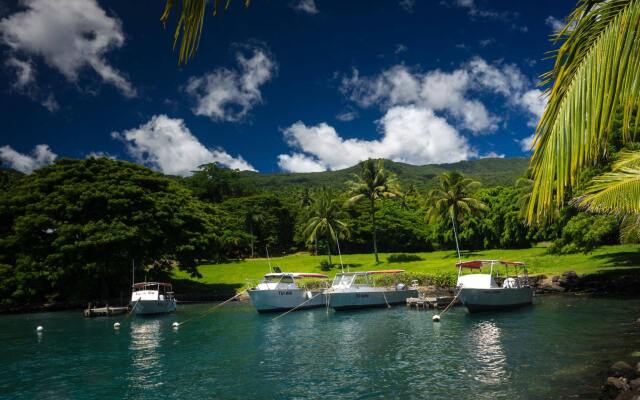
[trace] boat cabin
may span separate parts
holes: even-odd
[[[134,302],[140,300],[169,300],[173,299],[173,294],[174,294],[171,283],[153,282],[141,282],[139,283],[135,283],[132,287],[132,296],[131,301]]]
[[[457,287],[474,288],[518,288],[528,286],[528,274],[526,266],[523,262],[515,262],[500,260],[474,260],[456,263],[458,270]],[[496,278],[503,278],[501,286],[496,282]],[[464,274],[465,269],[472,273]]]
[[[404,272],[404,270],[380,270],[378,271],[368,271],[354,272],[340,273],[336,274],[332,284],[332,288],[337,289],[357,288],[372,287],[374,286],[371,277],[372,275],[383,274],[395,274]]]
[[[278,290],[297,289],[299,284],[295,281],[306,278],[312,278],[325,279],[329,277],[323,274],[311,273],[286,273],[279,272],[277,273],[267,273],[256,287],[257,290]]]

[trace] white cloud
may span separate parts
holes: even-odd
[[[552,28],[552,29],[554,33],[559,31],[563,29],[565,25],[565,23],[561,20],[553,16],[548,16],[545,20],[546,25],[547,25]]]
[[[293,6],[294,9],[308,14],[316,14],[319,12],[316,5],[314,0],[298,0]]]
[[[336,119],[345,122],[351,121],[358,117],[358,113],[354,111],[345,111],[336,115]]]
[[[76,82],[81,71],[86,68],[90,68],[101,77],[103,81],[116,87],[127,97],[134,97],[137,93],[129,81],[116,69],[107,62],[105,55],[114,48],[123,47],[125,40],[120,21],[107,15],[95,0],[22,0],[24,9],[0,20],[0,33],[2,43],[10,48],[12,54],[22,54],[28,57],[41,57],[46,64],[59,72],[69,81]]]
[[[499,154],[494,151],[491,151],[491,152],[481,155],[480,158],[505,158],[505,154]]]
[[[243,120],[254,106],[262,102],[260,87],[274,77],[277,69],[276,63],[265,49],[253,48],[251,56],[247,58],[240,51],[235,55],[240,68],[236,71],[223,68],[219,68],[203,76],[190,78],[185,90],[187,94],[195,100],[195,107],[191,110],[197,115],[206,116],[216,121],[238,121]]]
[[[412,105],[391,107],[378,122],[382,137],[376,140],[345,139],[340,136],[333,127],[325,123],[312,126],[308,126],[298,121],[283,131],[286,142],[296,151],[291,155],[279,155],[279,165],[284,170],[294,172],[327,169],[333,170],[346,168],[368,158],[385,158],[401,162],[420,165],[434,163],[454,162],[478,156],[476,152],[469,145],[465,138],[442,118],[435,115],[432,110]]]
[[[535,127],[542,116],[547,103],[547,98],[541,90],[537,89],[531,89],[522,94],[520,100],[520,104],[530,113],[531,117],[529,121],[528,126]]]
[[[0,161],[12,168],[21,172],[29,174],[35,170],[53,163],[57,156],[56,154],[52,152],[48,145],[44,144],[38,144],[31,152],[31,154],[24,154],[15,150],[10,146],[7,145],[0,147]]]
[[[415,0],[400,0],[399,3],[400,7],[405,11],[412,14],[415,3]]]
[[[124,142],[128,153],[138,162],[159,170],[165,174],[187,176],[200,165],[208,163],[216,162],[233,169],[256,171],[255,169],[240,156],[234,158],[222,149],[209,149],[202,145],[186,126],[182,119],[174,119],[164,115],[155,115],[148,122],[136,128],[120,132],[113,132],[112,137]]]
[[[309,156],[298,153],[290,154],[280,154],[278,157],[278,165],[283,171],[290,172],[318,172],[325,171],[326,167],[320,162]]]
[[[402,44],[397,44],[394,53],[396,54],[400,54],[405,52],[408,51],[408,47],[406,45]]]
[[[518,13],[510,12],[500,12],[492,10],[480,8],[475,2],[474,0],[454,0],[453,5],[466,10],[468,15],[473,19],[477,19],[481,18],[490,19],[500,20],[505,22],[509,22],[515,19],[519,16]]]
[[[497,95],[506,99],[509,105],[524,109],[535,117],[544,102],[533,95],[539,91],[530,88],[531,81],[514,64],[495,63],[491,64],[479,57],[474,57],[453,71],[432,70],[425,73],[414,71],[403,65],[396,65],[371,77],[362,77],[357,69],[353,70],[351,76],[343,77],[340,89],[345,96],[355,103],[364,108],[378,105],[383,111],[398,105],[415,105],[431,109],[452,117],[459,128],[466,129],[477,135],[491,133],[497,129],[501,120],[497,115],[492,115],[481,101],[472,97],[487,94]]]
[[[533,145],[534,139],[534,134],[531,135],[517,141],[520,145],[521,149],[524,152],[530,152]]]
[[[5,65],[10,68],[15,70],[16,78],[12,85],[13,88],[19,91],[27,90],[26,89],[35,82],[35,72],[33,64],[30,60],[21,60],[15,57],[11,56],[5,61]]]

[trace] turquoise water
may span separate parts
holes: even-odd
[[[640,349],[640,331],[631,324],[640,314],[640,301],[570,297],[536,297],[534,307],[513,312],[470,315],[462,308],[452,309],[438,325],[430,321],[434,311],[409,310],[403,307],[327,314],[324,309],[295,312],[273,321],[274,315],[258,315],[249,305],[241,303],[230,304],[204,317],[188,322],[177,331],[172,330],[171,323],[203,314],[212,304],[180,306],[177,315],[157,318],[130,317],[83,319],[79,312],[65,312],[0,316],[0,399],[93,399],[226,398],[286,399],[305,398],[342,399],[359,398],[500,399],[596,398],[599,380],[597,373],[611,361],[623,358],[632,361],[631,352]],[[123,324],[118,332],[111,327],[117,320]],[[39,324],[46,329],[40,336],[34,330]]]

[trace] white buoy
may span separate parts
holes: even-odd
[[[36,329],[37,332],[41,332],[45,329],[41,326],[38,326]]]
[[[440,315],[437,314],[432,317],[433,322],[440,322]]]
[[[173,329],[178,329],[179,325],[179,324],[178,322],[174,322],[172,325]]]
[[[113,326],[113,328],[117,330],[118,329],[120,328],[120,324],[119,322],[115,322]]]

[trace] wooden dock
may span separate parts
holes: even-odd
[[[415,307],[417,309],[424,308],[422,309],[433,308],[443,308],[450,304],[453,300],[453,297],[447,296],[442,296],[440,297],[430,297],[408,298],[406,299],[406,303],[407,307],[411,308]],[[459,300],[455,303],[458,304]]]
[[[125,314],[129,312],[129,307],[126,306],[122,307],[113,307],[109,306],[101,307],[92,307],[89,303],[89,306],[85,309],[83,313],[85,317],[89,318],[94,317],[109,316]]]

